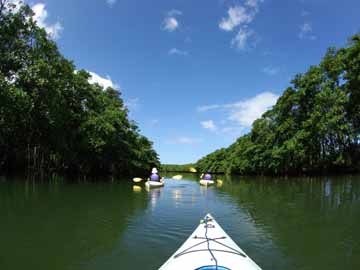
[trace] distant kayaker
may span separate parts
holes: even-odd
[[[212,176],[208,170],[207,172],[201,175],[201,179],[206,180],[212,180]]]
[[[161,178],[159,174],[158,175],[158,170],[155,168],[153,168],[151,172],[150,179],[150,181],[153,181],[160,182]]]

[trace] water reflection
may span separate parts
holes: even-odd
[[[227,182],[223,187],[223,192],[230,195],[239,206],[250,215],[255,222],[255,226],[266,231],[276,246],[287,259],[286,269],[334,269],[343,268],[356,269],[360,262],[355,253],[360,252],[360,235],[357,228],[360,224],[360,193],[359,177],[349,177],[285,179],[280,178],[276,179],[256,179],[243,177]],[[267,268],[273,266],[267,259],[263,264]]]
[[[94,257],[111,252],[116,245],[127,225],[129,219],[132,219],[133,215],[146,208],[147,204],[146,197],[132,196],[127,187],[114,184],[68,184],[62,181],[43,183],[32,181],[3,182],[0,186],[0,230],[1,234],[0,253],[0,269],[90,269],[89,265]]]
[[[142,187],[138,185],[133,185],[133,190],[136,194],[137,193],[142,191]]]
[[[172,192],[174,201],[177,203],[181,201],[182,197],[182,190],[180,189],[174,189]]]
[[[143,183],[104,183],[100,184],[83,182],[68,184],[61,179],[53,180],[49,183],[41,183],[32,181],[0,182],[0,230],[1,234],[0,255],[0,269],[102,269],[138,269],[147,270],[156,269],[176,250],[195,228],[201,218],[208,212],[212,213],[226,231],[263,269],[311,270],[360,269],[360,260],[358,256],[360,249],[360,178],[356,176],[315,178],[302,178],[224,177],[222,186],[203,187],[199,185],[198,175],[185,175],[182,180],[167,179],[164,187],[146,190]]]

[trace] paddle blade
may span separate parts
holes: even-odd
[[[190,172],[195,173],[197,172],[196,168],[192,167],[190,167],[189,170]]]
[[[181,180],[183,176],[181,175],[176,175],[172,177],[173,179],[177,180]]]
[[[142,181],[143,179],[138,177],[134,177],[136,178],[133,178],[133,182],[137,183]]]

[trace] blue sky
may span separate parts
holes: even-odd
[[[27,1],[33,8],[37,22],[56,40],[62,53],[68,58],[73,60],[78,69],[86,69],[94,75],[92,80],[119,88],[131,112],[130,117],[138,123],[142,133],[153,141],[162,163],[184,163],[193,162],[216,149],[228,146],[239,136],[249,131],[252,121],[273,105],[296,73],[304,72],[310,65],[317,64],[329,46],[345,47],[348,37],[360,31],[360,0],[246,0],[240,1],[210,0],[163,0],[159,1],[119,0],[35,0]]]

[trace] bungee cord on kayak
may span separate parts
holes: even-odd
[[[163,265],[159,270],[176,270],[180,269],[195,270],[230,270],[234,269],[253,270],[261,270],[257,264],[248,256],[245,253],[226,233],[211,215],[207,214],[192,234],[176,252]],[[211,257],[210,257],[205,253],[210,253]]]
[[[215,268],[216,266],[215,270],[218,270],[218,264],[217,260],[215,256],[210,248],[210,242],[211,238],[210,240],[207,235],[209,226],[211,226],[208,223],[209,218],[207,215],[205,218],[205,236],[207,243],[207,245],[209,252],[210,253],[212,257],[215,262]],[[212,228],[213,227],[215,226],[211,224]]]
[[[242,256],[242,257],[246,258],[247,256],[241,252],[227,245],[222,243],[217,240],[225,239],[228,237],[224,236],[214,238],[210,238],[207,236],[208,230],[209,227],[214,228],[215,226],[211,224],[208,224],[208,220],[212,220],[206,216],[204,220],[205,224],[204,229],[205,227],[205,237],[194,236],[194,239],[205,240],[191,246],[188,248],[174,255],[174,258],[177,258],[181,256],[189,253],[206,251],[210,251],[211,254],[214,260],[217,262],[217,261],[212,251],[230,253]],[[230,250],[211,249],[209,245],[211,241],[216,243],[225,247]],[[197,249],[195,250],[193,249],[205,243],[207,243],[207,249]]]

